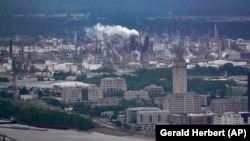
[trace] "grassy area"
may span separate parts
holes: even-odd
[[[236,96],[241,96],[245,94],[245,92],[241,91],[232,91],[232,95],[233,97]]]

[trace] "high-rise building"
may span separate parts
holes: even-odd
[[[176,50],[176,56],[173,61],[173,66],[172,70],[173,76],[173,93],[169,94],[167,94],[164,100],[163,108],[164,110],[168,110],[171,114],[186,114],[191,113],[195,114],[197,113],[201,113],[201,107],[203,103],[203,99],[202,96],[194,92],[187,92],[187,73],[186,62],[183,56],[183,49],[184,45],[183,42],[179,42],[179,46]]]
[[[174,95],[176,93],[187,93],[187,73],[186,62],[183,56],[184,53],[183,48],[184,45],[183,42],[180,42],[178,48],[176,50],[176,56],[173,61],[173,91]]]

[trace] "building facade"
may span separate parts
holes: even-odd
[[[212,112],[219,114],[221,114],[225,112],[235,112],[233,111],[241,112],[248,111],[248,97],[246,96],[243,96],[239,97],[224,99],[215,99],[211,101],[210,105]]]
[[[81,99],[81,93],[82,95],[81,91],[81,88],[79,87],[63,87],[61,91],[61,98],[63,103],[68,103],[66,104],[71,103],[75,103],[83,101]]]
[[[168,120],[169,112],[166,110],[159,110],[155,111],[138,111],[137,114],[137,125],[147,125],[151,124],[154,125],[158,124],[156,125],[163,124],[161,125],[168,124]]]
[[[114,106],[119,105],[119,102],[120,98],[116,97],[105,97],[107,98],[102,98],[97,100],[96,106]]]
[[[147,86],[142,90],[147,91],[152,94],[164,94],[164,90],[162,86],[153,85]]]
[[[157,111],[161,110],[160,108],[156,107],[137,107],[133,108],[130,108],[126,109],[126,122],[129,123],[137,123],[137,113],[140,111]]]
[[[248,112],[224,112],[226,113],[215,115],[217,116],[214,116],[213,120],[213,124],[222,125],[242,125],[246,124],[249,125],[250,123],[250,113]]]
[[[87,102],[87,101],[94,102],[95,102],[99,99],[103,98],[103,93],[102,89],[96,86],[89,86],[87,87],[83,87],[82,90],[82,101]]]
[[[213,121],[214,114],[170,114],[169,117],[169,124],[176,125],[210,125],[214,122]]]
[[[103,92],[113,92],[121,90],[121,91],[125,91],[127,90],[127,86],[126,82],[124,78],[116,77],[118,78],[105,78],[101,79],[101,83],[100,86]]]
[[[124,99],[129,100],[139,100],[137,101],[144,100],[149,100],[149,95],[148,91],[141,90],[139,91],[126,91],[124,94]]]
[[[201,110],[202,102],[202,98],[199,94],[192,92],[188,92],[190,93],[183,93],[167,94],[164,100],[163,110],[167,110],[171,113],[169,114],[185,114],[189,113],[196,114],[194,113],[199,113],[203,112]]]
[[[181,42],[180,41],[179,46],[176,50],[176,56],[173,61],[172,74],[173,72],[173,93],[186,93],[187,91],[187,73],[186,62],[183,56],[183,48],[184,44]]]

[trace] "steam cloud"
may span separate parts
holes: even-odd
[[[114,35],[119,35],[125,37],[131,36],[133,35],[137,35],[138,37],[139,33],[137,30],[133,29],[128,29],[127,27],[119,26],[121,25],[116,25],[112,26],[108,25],[105,26],[100,23],[98,23],[91,28],[86,29],[87,33],[93,32],[91,33],[97,36],[97,38],[103,38],[103,35],[111,36]]]

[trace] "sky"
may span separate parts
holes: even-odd
[[[0,0],[0,15],[11,14],[22,14],[53,13],[70,12],[68,13],[87,12],[97,14],[110,15],[114,16],[115,14],[130,15],[136,15],[163,16],[171,13],[175,15],[202,15],[207,16],[214,15],[212,16],[219,15],[228,16],[232,15],[243,16],[250,15],[250,0]]]

